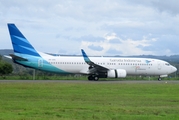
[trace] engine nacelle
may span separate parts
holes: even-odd
[[[160,77],[168,77],[168,75],[160,75]]]
[[[113,69],[115,70],[111,70],[107,71],[107,77],[110,78],[119,78],[126,77],[127,73],[126,70],[120,69]]]

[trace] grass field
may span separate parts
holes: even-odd
[[[81,75],[67,75],[69,74],[65,75],[57,74],[51,76],[47,75],[43,74],[45,75],[36,75],[35,78],[37,80],[87,80],[87,77],[89,76]],[[158,80],[158,76],[150,76],[150,78],[147,76],[128,76],[124,78],[101,78],[98,80],[108,80],[106,81],[111,80],[135,80],[133,81],[138,80],[156,80],[154,81]],[[14,75],[0,76],[0,80],[33,80],[33,76],[31,75],[25,75],[27,74],[23,75],[24,74],[20,75]],[[170,75],[167,77],[161,79],[163,80],[179,80],[179,77],[174,75]]]
[[[161,83],[154,84],[138,83],[107,83],[103,82],[79,83],[60,83],[62,82],[54,83],[0,83],[0,120],[65,120],[76,120],[74,119],[83,120],[101,119],[104,120],[120,120],[118,119],[127,120],[149,120],[153,119],[160,120],[174,120],[179,119],[179,84]]]

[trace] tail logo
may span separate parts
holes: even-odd
[[[18,29],[14,24],[8,24],[8,27],[12,43],[14,51],[14,53],[27,54],[27,55],[40,56],[34,48],[24,36]]]
[[[145,61],[148,65],[151,61],[148,60]]]

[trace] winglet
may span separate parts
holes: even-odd
[[[91,63],[91,61],[88,57],[84,50],[82,48],[81,50],[84,60],[87,64]]]
[[[89,65],[90,65],[89,69],[89,73],[94,73],[98,70],[103,71],[103,72],[109,70],[109,69],[103,66],[96,64],[89,59],[87,55],[83,49],[81,49],[82,54],[85,62]]]

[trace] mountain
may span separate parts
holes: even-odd
[[[0,49],[0,55],[6,55],[13,54],[14,53],[12,49]]]
[[[138,55],[136,56],[113,56],[116,57],[136,57],[140,58],[138,57],[143,58],[152,58],[159,59],[167,61],[171,63],[175,63],[179,64],[179,55],[164,56],[160,56],[148,55]],[[12,49],[0,49],[0,55],[6,55],[13,54],[14,53]],[[49,54],[53,55],[58,56],[58,55],[53,54],[49,53]],[[67,55],[70,56],[76,56],[76,55]],[[59,56],[64,56],[65,55],[61,55]],[[77,57],[78,56],[80,55],[77,55]]]

